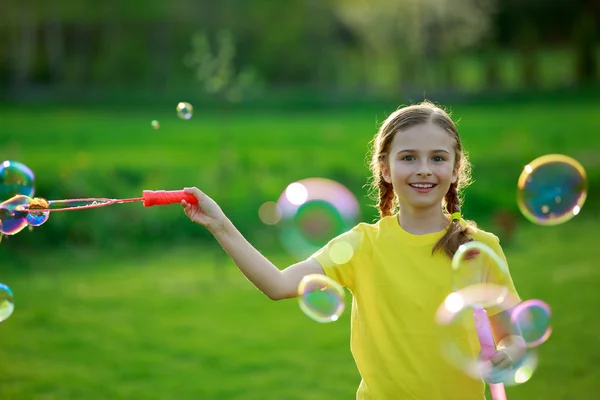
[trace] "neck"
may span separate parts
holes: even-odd
[[[441,207],[437,207],[426,209],[415,209],[408,206],[401,206],[398,221],[401,227],[406,231],[412,234],[419,235],[438,232],[444,229],[449,224],[449,219],[442,211]]]

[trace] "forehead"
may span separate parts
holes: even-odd
[[[443,149],[453,154],[454,144],[454,140],[450,134],[440,127],[432,123],[427,123],[414,126],[410,128],[396,132],[391,144],[391,152],[396,152],[409,149],[420,151],[426,151],[439,149]]]

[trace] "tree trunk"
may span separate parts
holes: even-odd
[[[535,27],[529,21],[523,21],[520,27],[518,37],[518,47],[520,55],[520,62],[522,77],[522,82],[525,87],[534,87],[538,86],[539,82],[537,74],[538,70],[537,50],[538,34]]]
[[[14,65],[12,80],[13,87],[18,93],[22,93],[30,84],[31,75],[33,68],[35,49],[37,44],[36,25],[35,17],[31,11],[26,6],[20,9],[19,22],[19,26],[13,31],[12,40],[13,65]]]
[[[493,41],[489,41],[485,47],[486,48],[484,58],[484,62],[486,86],[489,89],[494,91],[500,89],[502,89],[502,85],[500,81],[499,52],[496,43]]]
[[[172,28],[171,21],[165,20],[161,20],[152,24],[149,41],[150,49],[150,54],[152,54],[153,64],[152,79],[156,91],[163,92],[167,89],[171,67],[172,51]]]
[[[64,64],[65,49],[62,23],[59,19],[52,17],[47,20],[44,25],[44,40],[45,50],[48,58],[51,81],[52,84],[56,85],[62,83]]]
[[[598,67],[596,56],[595,58],[596,42],[595,38],[597,31],[593,15],[589,12],[583,12],[579,17],[576,24],[575,39],[575,49],[576,53],[575,57],[576,79],[578,84],[583,85],[595,81]]]

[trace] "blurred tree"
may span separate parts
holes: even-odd
[[[386,65],[397,71],[395,75],[378,75],[371,78],[374,85],[380,88],[391,87],[394,91],[401,82],[407,85],[415,84],[428,58],[442,59],[444,75],[448,81],[453,82],[453,58],[458,52],[479,42],[490,28],[490,17],[495,8],[495,1],[463,0],[378,0],[330,0],[337,16],[360,38],[366,63],[374,65],[373,71],[380,71],[376,65]]]
[[[539,49],[538,34],[536,28],[529,19],[523,16],[518,20],[516,47],[519,53],[519,57],[522,76],[522,82],[526,87],[531,88],[536,86],[540,83],[538,77],[539,71],[538,58],[537,53]]]
[[[27,93],[26,87],[41,83],[53,90],[67,83],[73,86],[74,99],[92,92],[81,88],[108,90],[140,88],[154,94],[161,89],[179,93],[190,87],[181,58],[188,50],[188,39],[198,27],[211,36],[225,28],[235,39],[236,48],[232,66],[253,65],[273,90],[290,85],[296,94],[301,90],[311,96],[336,93],[333,89],[374,90],[395,94],[403,86],[423,90],[429,83],[437,87],[455,88],[459,74],[457,58],[472,49],[483,49],[485,66],[488,85],[499,80],[498,54],[517,51],[523,84],[535,85],[540,71],[536,53],[550,46],[570,46],[578,82],[583,83],[598,78],[597,52],[598,42],[599,0],[593,0],[381,0],[290,0],[283,4],[267,0],[172,0],[168,1],[148,0],[141,7],[139,2],[76,0],[3,0],[0,12],[0,82],[12,82],[15,94]]]
[[[212,47],[206,33],[198,32],[193,35],[191,42],[192,50],[184,56],[184,64],[195,71],[195,79],[201,83],[205,92],[228,102],[240,102],[247,91],[254,88],[259,84],[256,69],[247,66],[237,69],[235,63],[236,49],[233,34],[226,30],[221,30],[216,36],[215,51]]]
[[[578,83],[584,85],[594,81],[597,77],[598,63],[596,55],[598,40],[597,16],[600,15],[600,2],[592,0],[587,0],[581,8],[579,16],[577,18],[574,31],[574,37],[576,78]]]
[[[37,44],[37,29],[40,19],[32,1],[25,1],[21,3],[14,1],[8,1],[3,6],[3,12],[2,12],[4,24],[9,27],[10,69],[11,75],[10,80],[15,94],[23,91],[29,86],[34,67],[35,57],[35,52]]]

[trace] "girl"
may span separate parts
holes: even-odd
[[[351,318],[351,349],[362,379],[357,392],[357,399],[484,400],[484,382],[469,377],[446,362],[440,352],[440,335],[433,317],[437,309],[451,291],[451,258],[460,245],[472,240],[483,242],[504,258],[503,252],[495,235],[478,229],[460,217],[459,191],[469,183],[470,164],[465,154],[455,125],[447,112],[428,102],[398,109],[385,120],[374,138],[371,170],[381,218],[374,224],[361,223],[349,231],[335,238],[306,260],[280,270],[262,255],[243,237],[213,200],[196,188],[185,188],[198,199],[198,205],[181,202],[187,216],[210,231],[246,277],[269,298],[277,300],[295,297],[300,280],[308,274],[324,274],[347,287],[353,295]],[[524,353],[524,342],[505,322],[507,310],[490,310],[488,311],[498,350],[491,363],[500,368],[507,368]],[[349,242],[355,250],[350,260],[339,265],[333,262],[329,252],[341,241]],[[466,326],[454,339],[472,348],[478,346],[475,330]],[[509,277],[508,287],[517,299],[515,288]]]

